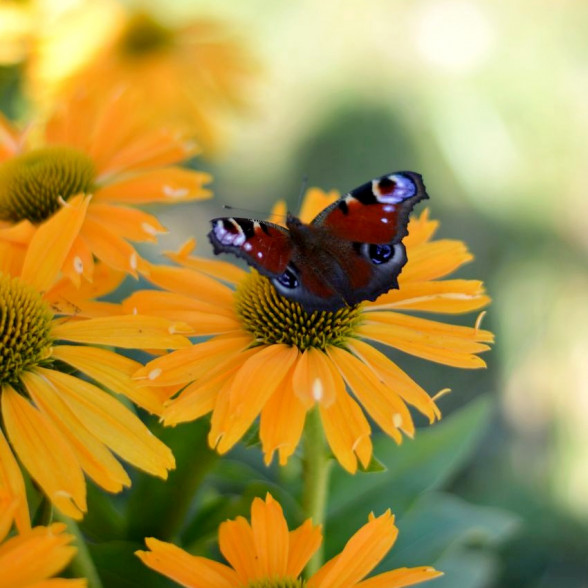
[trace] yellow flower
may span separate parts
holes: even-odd
[[[44,587],[83,588],[88,585],[85,579],[72,579],[48,580],[63,569],[76,553],[76,548],[70,545],[74,537],[64,532],[66,526],[62,523],[55,523],[47,527],[41,526],[32,529],[12,537],[0,544],[0,588],[35,588]],[[7,531],[6,524],[9,514],[9,510],[0,511],[0,543],[6,537]]]
[[[378,517],[370,515],[368,523],[356,532],[339,555],[333,558],[307,580],[300,578],[303,569],[322,542],[322,530],[309,519],[294,531],[289,531],[280,505],[268,494],[265,501],[259,498],[254,499],[251,510],[251,525],[242,517],[222,523],[219,529],[219,548],[230,566],[202,557],[194,556],[174,545],[151,538],[145,540],[150,551],[136,551],[139,558],[149,567],[189,588],[239,588],[247,586],[253,588],[400,588],[432,579],[443,574],[430,567],[403,568],[383,573],[363,581],[361,580],[372,571],[394,544],[398,531],[394,524],[394,518],[389,511]]]
[[[18,277],[0,273],[0,412],[2,420],[0,439],[0,497],[17,500],[15,519],[19,528],[26,528],[28,516],[23,484],[4,434],[23,466],[46,494],[53,504],[68,516],[79,519],[87,509],[84,472],[99,486],[111,492],[118,492],[130,485],[130,478],[113,453],[129,463],[163,479],[175,464],[171,451],[153,435],[137,416],[102,386],[152,412],[160,413],[168,391],[138,385],[131,377],[140,364],[101,346],[128,348],[175,349],[189,345],[189,340],[177,333],[189,327],[162,318],[118,315],[85,319],[80,316],[59,317],[37,291]]]
[[[375,301],[333,311],[306,313],[301,306],[280,296],[267,279],[254,272],[248,273],[226,262],[190,257],[191,243],[171,258],[185,267],[151,267],[149,279],[169,292],[143,291],[134,293],[125,303],[130,311],[163,316],[191,324],[199,335],[214,335],[210,340],[153,360],[135,374],[155,385],[182,385],[186,388],[164,409],[163,420],[167,426],[189,421],[213,411],[209,443],[222,454],[232,448],[261,413],[260,439],[267,464],[276,450],[283,465],[299,443],[307,411],[317,404],[326,437],[335,457],[350,473],[357,469],[357,458],[365,468],[372,458],[371,427],[362,409],[399,444],[403,433],[412,438],[415,429],[407,403],[426,415],[431,423],[440,417],[439,409],[426,392],[383,353],[366,341],[373,341],[435,362],[463,368],[479,368],[486,365],[477,355],[487,349],[493,334],[478,328],[457,326],[410,315],[406,311],[458,314],[478,309],[489,303],[481,282],[472,280],[438,280],[473,258],[461,241],[431,240],[438,223],[429,219],[427,211],[409,223],[409,236],[405,238],[409,259],[400,276],[400,288],[384,294]],[[313,190],[303,209],[303,220],[333,197]],[[235,292],[225,283],[237,285]]]
[[[56,86],[58,96],[83,86],[93,94],[102,95],[122,83],[129,85],[150,108],[157,120],[187,123],[197,134],[198,141],[207,151],[218,146],[223,123],[229,113],[245,104],[246,87],[255,69],[247,49],[224,22],[208,19],[183,20],[180,25],[165,21],[145,9],[127,10],[111,2],[99,7],[86,1],[77,11],[62,16],[59,34],[54,34],[49,30],[39,42],[37,55],[33,57],[30,70],[33,97],[46,94],[47,84]],[[77,45],[81,26],[86,30],[86,39],[79,39],[84,56],[83,60],[70,56],[72,46]],[[98,23],[95,32],[83,13],[88,11]],[[60,64],[62,54],[67,67]]]
[[[211,194],[201,186],[210,179],[208,174],[180,168],[176,164],[196,153],[196,145],[170,129],[150,129],[136,112],[137,106],[125,92],[117,92],[99,102],[94,96],[76,96],[54,113],[44,128],[19,134],[5,119],[0,119],[0,255],[15,267],[22,266],[22,278],[41,290],[47,289],[61,272],[79,285],[82,276],[91,281],[95,257],[116,269],[136,276],[144,263],[129,241],[155,241],[157,234],[165,230],[155,217],[127,205],[156,202],[172,203],[207,197]]]

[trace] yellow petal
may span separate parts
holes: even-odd
[[[59,396],[58,392],[43,375],[30,372],[24,374],[23,381],[32,399],[39,408],[61,432],[71,448],[82,468],[98,485],[110,492],[120,492],[124,486],[130,486],[130,479],[120,464],[112,455],[108,449],[90,433],[83,423]]]
[[[62,273],[74,284],[76,288],[80,288],[82,275],[87,280],[92,281],[94,269],[94,261],[92,253],[85,241],[78,235],[74,241],[62,266]]]
[[[219,439],[217,448],[220,453],[225,453],[244,435],[275,390],[279,388],[289,369],[296,359],[298,353],[297,349],[281,344],[277,344],[269,346],[260,347],[258,352],[250,357],[243,365],[235,375],[228,393],[229,401],[229,408],[226,420],[221,425],[216,418],[216,410],[213,416],[210,435],[214,438]]]
[[[145,565],[180,584],[189,588],[235,588],[238,584],[237,574],[227,566],[215,561],[189,554],[180,548],[172,544],[163,542],[153,538],[146,538],[146,544],[151,551],[136,551],[135,553]]]
[[[309,518],[297,529],[290,533],[290,542],[289,559],[286,574],[286,576],[297,578],[312,556],[320,546],[322,541],[322,537],[321,526],[312,526],[312,522]]]
[[[379,517],[373,518],[355,533],[347,543],[342,552],[337,556],[335,564],[329,567],[328,572],[321,574],[321,570],[310,579],[308,583],[309,588],[317,587],[324,588],[339,588],[343,586],[354,586],[377,565],[390,549],[394,543],[398,532],[394,524],[394,519],[388,511]]]
[[[209,275],[220,280],[234,284],[239,283],[247,274],[247,272],[231,263],[217,260],[213,260],[192,256],[190,254],[196,245],[195,239],[191,239],[182,246],[178,252],[166,252],[165,255],[170,259],[181,265]]]
[[[429,209],[425,208],[420,215],[411,217],[408,226],[408,234],[403,241],[407,248],[411,249],[430,240],[434,235],[439,226],[439,221],[435,220],[430,220],[429,215]]]
[[[56,427],[41,413],[9,386],[2,391],[2,412],[9,439],[19,458],[31,476],[36,480],[52,502],[66,515],[75,519],[81,519],[86,509],[86,491],[84,478],[79,464],[70,446]]]
[[[255,549],[258,556],[258,563],[261,575],[267,578],[284,577],[287,570],[289,547],[289,534],[287,524],[281,506],[268,494],[265,501],[258,498],[254,499],[251,509],[251,525]]]
[[[130,178],[119,180],[115,183],[101,188],[96,192],[96,202],[135,203],[133,204],[156,202],[174,203],[207,198],[213,195],[211,191],[202,186],[211,181],[211,176],[207,173],[174,167],[164,169],[150,170]]]
[[[114,269],[125,272],[136,278],[138,277],[138,270],[143,269],[144,262],[140,257],[135,249],[124,239],[115,233],[94,220],[90,218],[86,218],[81,231],[81,236],[96,257]]]
[[[22,533],[30,528],[30,518],[24,482],[21,471],[7,442],[0,428],[0,494],[15,502],[14,507],[13,516],[18,530]],[[0,541],[2,540],[2,536],[0,536]]]
[[[316,402],[323,403],[326,407],[333,403],[335,394],[333,378],[328,359],[323,351],[315,348],[309,348],[300,354],[293,376],[292,383],[295,392],[307,409]]]
[[[404,401],[413,406],[429,418],[430,424],[441,418],[441,414],[433,399],[413,380],[386,356],[367,343],[356,339],[347,343],[348,347],[352,351],[374,370],[377,376],[401,397]]]
[[[251,337],[240,333],[236,336],[216,337],[205,342],[196,344],[186,349],[182,349],[153,360],[134,374],[134,379],[146,379],[153,385],[170,385],[190,382],[210,372],[215,366],[234,355],[246,349],[251,343]]]
[[[399,278],[401,289],[404,283],[413,282],[420,282],[437,279],[446,276],[473,259],[473,255],[468,251],[466,246],[462,241],[452,240],[439,240],[425,243],[411,248],[407,247],[408,262],[403,268]]]
[[[66,526],[61,523],[55,523],[47,527],[37,527],[23,534],[13,537],[0,546],[0,568],[2,572],[0,579],[0,588],[9,588],[34,586],[57,573],[67,565],[77,551],[75,547],[68,544],[73,541],[73,536],[64,532]]]
[[[411,282],[401,283],[400,289],[392,290],[382,295],[374,302],[367,302],[366,311],[382,309],[399,309],[451,314],[460,314],[479,309],[489,304],[491,300],[484,292],[483,282],[475,280],[446,280],[442,281]]]
[[[142,422],[139,418],[113,397],[96,387],[80,379],[60,372],[38,368],[38,372],[46,377],[58,390],[62,398],[92,434],[124,460],[145,471],[166,479],[169,470],[175,468],[175,461],[169,448],[156,438]]]
[[[86,346],[78,346],[58,345],[53,348],[52,357],[71,365],[92,378],[113,392],[124,395],[143,408],[155,414],[160,414],[163,409],[163,403],[161,398],[152,387],[146,386],[139,382],[133,380],[132,376],[136,370],[142,366],[137,362],[106,349]]]
[[[210,412],[214,409],[219,392],[225,385],[231,381],[235,374],[247,359],[256,353],[256,349],[250,349],[240,352],[227,360],[217,364],[216,368],[183,389],[178,397],[170,401],[163,413],[163,424],[173,426],[181,422],[191,421]]]
[[[294,452],[301,438],[304,426],[307,407],[295,392],[292,382],[292,371],[285,377],[281,386],[270,398],[261,412],[260,427],[259,435],[263,450],[266,465],[270,464],[275,450],[279,452],[279,465],[285,465],[288,459]]]
[[[367,412],[386,433],[394,438],[396,442],[400,443],[402,439],[398,429],[402,429],[411,437],[414,433],[414,425],[409,411],[404,403],[393,390],[382,383],[370,368],[350,353],[339,348],[332,348],[328,350],[329,356],[335,364],[355,396]]]
[[[304,222],[309,223],[321,212],[329,205],[339,198],[340,194],[337,190],[333,190],[326,192],[318,188],[309,188],[305,195],[300,213],[300,217]]]
[[[83,224],[89,204],[91,198],[79,195],[66,202],[61,209],[45,222],[40,225],[31,241],[25,258],[21,276],[22,279],[40,291],[45,291],[54,283]]]
[[[370,438],[371,428],[359,406],[347,393],[342,379],[334,365],[332,365],[335,396],[334,402],[328,407],[322,404],[318,405],[326,437],[330,447],[340,464],[351,473],[355,473],[357,466],[357,457],[363,466],[367,467],[371,459],[372,451],[372,444]]]
[[[438,571],[429,566],[411,568],[401,568],[380,574],[361,582],[356,585],[357,588],[402,588],[430,580],[443,575],[443,572]]]
[[[490,348],[479,341],[490,342],[494,339],[490,332],[473,328],[449,325],[435,321],[404,315],[392,312],[371,312],[365,314],[366,320],[357,330],[358,335],[381,342],[425,359],[457,367],[470,368],[478,368],[485,367],[485,362],[476,355]]]
[[[171,349],[191,346],[190,341],[183,336],[175,333],[189,332],[190,328],[186,325],[171,322],[166,319],[136,315],[105,317],[80,320],[71,320],[53,325],[52,334],[55,338],[81,343],[103,345],[126,348],[155,349]]]
[[[222,523],[219,527],[219,544],[220,550],[223,556],[233,568],[238,576],[240,582],[234,586],[245,586],[252,580],[260,578],[260,568],[251,527],[244,517],[239,516],[234,520],[229,520]]]
[[[108,204],[99,204],[93,203],[88,212],[88,218],[103,226],[107,227],[116,234],[122,238],[137,242],[157,242],[157,235],[168,232],[154,216],[138,209]]]

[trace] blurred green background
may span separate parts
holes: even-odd
[[[497,347],[487,356],[488,370],[467,372],[430,364],[399,354],[393,358],[431,393],[449,386],[453,392],[439,403],[454,439],[436,457],[449,465],[440,480],[423,482],[422,488],[443,485],[444,497],[437,509],[426,504],[416,512],[441,527],[473,515],[457,513],[467,503],[481,507],[454,559],[451,541],[437,547],[450,567],[464,563],[452,585],[459,587],[588,587],[588,199],[585,194],[588,183],[588,3],[579,1],[529,0],[507,3],[476,0],[250,1],[246,2],[170,1],[140,3],[174,20],[211,15],[226,20],[249,46],[261,67],[257,81],[243,90],[250,107],[245,115],[226,121],[224,148],[214,159],[198,160],[196,165],[214,173],[214,201],[158,210],[162,222],[171,229],[160,248],[171,249],[195,234],[201,254],[209,254],[205,235],[208,219],[222,213],[222,203],[268,213],[275,200],[284,198],[295,211],[301,182],[307,174],[311,185],[343,192],[384,173],[406,169],[422,172],[429,192],[431,216],[441,220],[440,236],[465,240],[477,258],[459,274],[463,277],[484,279],[493,301],[483,325],[496,333]],[[5,113],[17,117],[25,111],[18,91],[23,64],[6,62],[0,71],[0,95]],[[404,552],[393,552],[395,566],[437,562],[410,559],[410,529],[420,528],[408,508],[398,522]],[[475,532],[476,523],[487,531],[494,525],[496,541],[488,556]],[[337,474],[333,482],[333,509],[344,508],[345,477]],[[411,449],[408,440],[401,450],[417,452],[435,440],[433,428]],[[392,509],[405,509],[391,482],[388,490]],[[413,541],[427,541],[425,531]],[[464,317],[464,324],[472,324],[475,317]]]

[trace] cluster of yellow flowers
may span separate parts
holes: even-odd
[[[406,244],[409,261],[399,278],[400,288],[344,312],[305,313],[298,304],[281,298],[265,278],[225,262],[193,256],[193,241],[167,256],[175,265],[153,264],[138,253],[133,243],[153,242],[166,230],[155,216],[137,207],[149,203],[171,204],[209,198],[211,176],[184,165],[202,149],[216,148],[218,110],[239,102],[239,82],[255,69],[234,41],[223,41],[219,23],[201,22],[176,30],[141,12],[124,17],[92,62],[72,76],[54,94],[51,109],[40,108],[25,127],[0,117],[0,541],[11,535],[0,547],[0,587],[40,585],[63,568],[76,552],[62,522],[31,528],[31,502],[25,487],[30,480],[54,507],[58,518],[80,520],[87,510],[86,475],[101,489],[115,493],[131,485],[131,478],[118,459],[163,479],[175,465],[173,452],[156,437],[130,407],[132,403],[172,426],[212,413],[208,444],[223,455],[241,440],[259,416],[259,435],[266,464],[276,455],[283,466],[296,450],[308,420],[318,423],[337,462],[350,473],[369,466],[373,456],[369,418],[398,443],[416,433],[408,404],[434,422],[442,416],[435,400],[373,343],[385,345],[434,362],[464,368],[484,367],[478,354],[488,349],[491,332],[413,316],[405,311],[452,315],[478,310],[489,303],[480,280],[442,279],[473,258],[462,242],[432,239],[438,225],[425,211],[410,221]],[[220,550],[230,566],[192,555],[168,543],[147,538],[148,551],[137,552],[144,564],[186,586],[213,588],[252,586],[360,587],[367,588],[406,586],[440,575],[431,567],[398,569],[363,580],[391,548],[398,533],[390,512],[374,517],[351,538],[343,551],[303,580],[302,571],[321,543],[320,521],[310,521],[290,532],[279,504],[269,495],[252,503],[250,524],[241,517],[220,525]],[[140,277],[155,288],[134,291],[120,303],[103,301],[127,276]],[[301,219],[307,221],[339,195],[314,189],[307,192]],[[116,350],[135,349],[157,355],[144,366]],[[85,579],[62,579],[58,585],[85,586]],[[136,107],[149,95],[149,109]],[[182,114],[172,121],[162,111]]]

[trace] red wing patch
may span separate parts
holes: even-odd
[[[208,235],[216,254],[223,252],[233,254],[245,259],[247,263],[255,267],[263,274],[271,276],[276,276],[284,272],[292,256],[293,247],[288,231],[278,225],[270,223],[242,218],[218,218],[212,220],[212,229]]]

